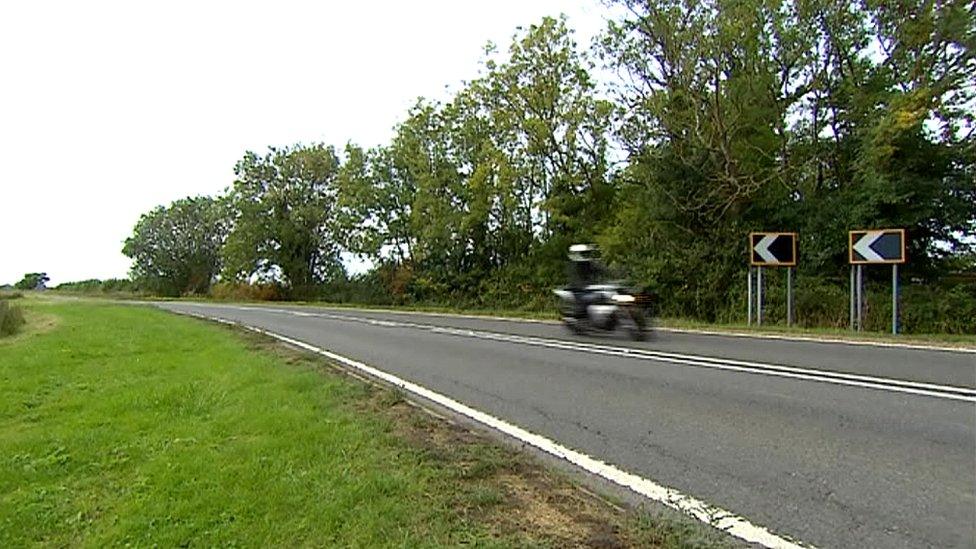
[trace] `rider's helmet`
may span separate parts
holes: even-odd
[[[598,257],[598,252],[594,246],[587,244],[575,244],[570,246],[568,256],[571,261],[592,261]]]

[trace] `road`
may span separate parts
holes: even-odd
[[[976,538],[976,353],[663,332],[649,342],[635,343],[620,337],[574,337],[554,324],[287,306],[263,307],[161,302],[159,307],[230,320],[283,335],[371,365],[647,479],[672,487],[803,543],[823,547],[974,547]]]

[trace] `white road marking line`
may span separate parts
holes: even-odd
[[[554,340],[541,340],[516,336],[510,337],[479,334],[468,331],[453,331],[445,329],[435,329],[431,331],[478,338],[512,342],[557,349],[581,351],[601,354],[682,364],[724,370],[735,371],[860,387],[967,401],[976,402],[976,390],[950,386],[944,386],[841,373],[727,360],[702,357],[675,355],[638,349],[605,347]]]
[[[498,418],[431,390],[355,360],[277,333],[220,318],[193,314],[192,316],[214,320],[222,323],[236,325],[316,353],[363,372],[444,407],[573,464],[593,474],[631,490],[636,493],[687,514],[700,521],[750,543],[773,549],[802,549],[810,546],[781,537],[730,512],[678,491],[625,471]]]
[[[419,329],[437,333],[482,339],[516,343],[555,349],[570,350],[724,370],[819,382],[969,402],[976,402],[976,389],[854,374],[825,370],[819,370],[748,361],[672,353],[627,347],[615,347],[553,339],[548,339],[404,322],[386,321],[348,315],[335,315],[327,313],[318,313],[312,316],[342,321],[350,321],[386,327],[399,327]],[[254,310],[295,315],[298,311],[283,309],[239,307],[240,310]],[[298,316],[310,316],[307,312]]]
[[[928,345],[905,343],[870,341],[865,341],[831,338],[821,338],[797,335],[759,334],[741,332],[679,328],[659,327],[655,330],[667,332],[746,338],[767,339],[789,341],[867,346],[890,348],[899,348],[913,350],[920,350],[976,354],[976,348],[962,347],[948,347]]]
[[[892,342],[846,339],[834,337],[821,337],[787,334],[753,333],[693,328],[662,327],[655,327],[656,331],[685,334],[699,334],[704,335],[817,343],[880,347],[885,348],[901,348],[911,350],[936,351],[972,354],[976,354],[976,347],[953,347],[902,342]],[[383,314],[408,315],[500,321],[520,323],[557,325],[561,322],[557,320],[529,319],[525,318],[451,313],[439,313],[419,311],[406,311],[391,309],[349,308],[336,308],[322,307],[327,310],[379,313]],[[178,304],[224,308],[239,308],[243,310],[268,310],[270,307],[237,307],[230,305],[202,302],[183,301]],[[154,302],[131,302],[136,303],[157,304]]]

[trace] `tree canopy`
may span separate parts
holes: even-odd
[[[548,18],[517,31],[506,51],[489,44],[480,73],[444,102],[420,98],[395,127],[390,142],[367,149],[350,142],[339,152],[324,144],[272,148],[263,156],[249,152],[236,164],[234,186],[220,200],[223,224],[218,227],[223,280],[280,284],[293,295],[314,293],[325,284],[348,284],[340,254],[357,254],[375,267],[359,280],[370,288],[382,287],[396,302],[413,300],[542,306],[551,285],[559,284],[566,247],[572,242],[597,241],[611,263],[638,284],[656,287],[669,313],[715,320],[739,309],[748,259],[745,243],[749,231],[797,231],[800,235],[800,276],[815,301],[840,301],[847,264],[847,230],[901,226],[909,231],[908,279],[931,283],[972,273],[976,251],[976,181],[974,7],[971,2],[780,0],[613,0],[616,17],[593,47],[580,47],[565,18]]]
[[[225,279],[236,280],[280,281],[297,292],[303,292],[317,284],[341,274],[339,227],[335,207],[339,161],[333,148],[322,145],[298,146],[271,150],[263,157],[249,151],[237,164],[235,170],[237,177],[225,201],[228,210],[230,229],[222,252]]]
[[[189,197],[175,201],[166,207],[160,206],[141,216],[129,238],[124,242],[123,253],[133,260],[131,275],[133,280],[151,291],[164,295],[206,294],[220,269],[220,251],[224,240],[225,221],[217,200],[209,197]]]
[[[43,287],[50,279],[46,273],[41,272],[37,273],[26,273],[23,278],[14,285],[15,289],[26,290],[32,290]]]

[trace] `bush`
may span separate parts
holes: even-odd
[[[900,318],[903,330],[908,333],[976,334],[976,283],[954,285],[950,288],[915,285],[905,288],[901,295]],[[890,296],[881,312],[890,317]]]
[[[539,260],[500,268],[482,278],[470,289],[452,287],[426,274],[418,274],[408,266],[383,266],[353,278],[334,281],[311,289],[301,295],[272,284],[249,284],[219,283],[212,288],[211,296],[219,300],[273,301],[307,297],[334,303],[383,306],[402,305],[441,307],[456,309],[505,309],[527,311],[555,311],[556,303],[550,289],[563,283],[563,273],[554,267],[559,262]],[[902,281],[900,300],[900,333],[976,334],[976,281],[970,277],[944,278],[940,284]],[[825,278],[794,273],[795,324],[801,328],[849,328],[849,283],[846,277]],[[746,273],[742,270],[723,284],[727,293],[722,306],[709,315],[694,313],[713,301],[713,297],[697,294],[693,288],[661,284],[649,288],[659,295],[659,315],[723,323],[744,323],[746,318]],[[887,333],[891,328],[891,306],[890,277],[879,270],[866,283],[865,330]],[[786,325],[786,269],[764,269],[764,325]]]
[[[12,335],[18,331],[25,323],[24,317],[20,308],[9,303],[9,300],[0,300],[0,337]]]
[[[954,284],[911,283],[903,281],[900,286],[899,307],[899,332],[906,333],[976,334],[976,282],[966,281]],[[849,328],[850,324],[850,308],[849,281],[838,279],[830,280],[808,277],[794,278],[796,325],[803,327]],[[891,331],[891,293],[890,280],[886,278],[866,281],[864,323],[866,331],[887,332]],[[785,324],[786,303],[785,276],[783,272],[768,274],[771,268],[764,271],[764,324]],[[746,308],[744,280],[741,291],[731,299],[733,310],[729,312],[731,317],[744,320]]]
[[[315,297],[321,300],[332,303],[346,303],[372,305],[386,306],[403,303],[402,294],[398,297],[389,287],[389,281],[382,280],[377,276],[362,275],[349,280],[333,281],[322,286]]]
[[[107,279],[105,280],[93,279],[63,283],[54,288],[56,291],[86,294],[137,294],[141,295],[144,293],[137,283],[128,279]]]
[[[280,286],[273,284],[254,284],[227,282],[220,282],[212,286],[210,296],[217,300],[236,301],[280,301],[285,299],[286,294]]]

